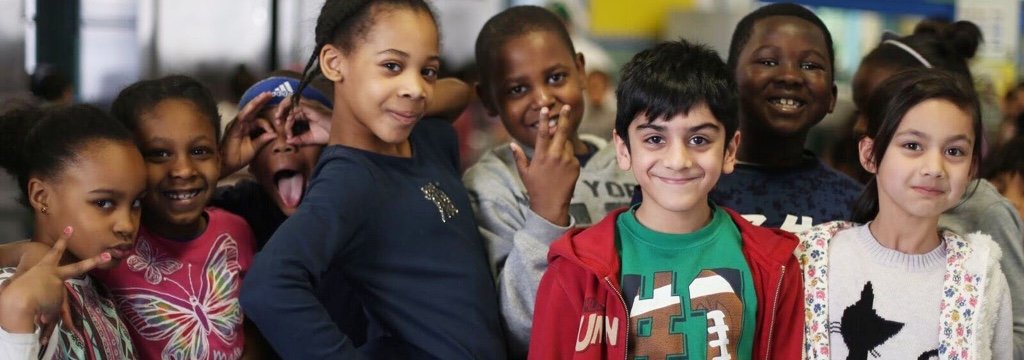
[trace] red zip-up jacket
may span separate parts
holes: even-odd
[[[614,245],[616,219],[626,208],[611,212],[599,223],[587,229],[572,229],[551,245],[548,257],[549,265],[540,283],[536,300],[529,352],[529,359],[626,359],[630,321],[620,285],[620,260]],[[750,268],[757,298],[757,313],[753,359],[801,359],[804,325],[804,299],[800,268],[793,253],[798,244],[797,238],[788,232],[754,226],[730,209],[726,209],[741,233],[743,253]]]

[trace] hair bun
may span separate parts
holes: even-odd
[[[971,21],[958,21],[949,25],[943,33],[943,39],[947,41],[953,49],[954,49],[966,59],[973,58],[980,44],[983,40],[983,35],[979,27]]]
[[[979,46],[983,39],[983,35],[979,27],[972,22],[963,20],[952,23],[941,20],[926,19],[917,24],[914,29],[913,35],[918,36],[925,36],[932,37],[944,44],[955,53],[964,59],[970,59],[974,57]]]
[[[4,106],[5,110],[0,113],[0,167],[4,168],[14,176],[24,176],[29,166],[25,154],[29,149],[25,149],[27,137],[42,115],[39,109],[27,103],[9,103]]]

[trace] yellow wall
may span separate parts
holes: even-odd
[[[691,9],[696,1],[694,0],[591,0],[591,27],[590,32],[598,36],[627,37],[655,37],[659,35],[670,9]]]

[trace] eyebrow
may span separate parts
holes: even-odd
[[[145,142],[147,144],[151,144],[155,142],[162,142],[166,143],[173,142],[171,139],[163,137],[154,137]],[[208,140],[213,141],[212,138],[206,135],[203,135],[189,140],[190,144],[200,140]]]
[[[124,193],[118,190],[110,189],[96,189],[91,191],[90,190],[89,194],[97,194],[106,195],[114,197],[120,197],[124,195]]]
[[[397,56],[405,60],[406,60],[412,57],[409,53],[396,49],[388,49],[378,52],[378,55],[392,55]],[[440,56],[435,54],[428,57],[426,61],[440,61]]]
[[[922,138],[928,139],[932,138],[929,135],[921,131],[911,129],[900,132],[894,135],[894,138],[905,135],[910,135]],[[964,134],[959,134],[945,139],[946,142],[949,142],[962,140],[966,141],[970,143],[972,142],[970,137]]]
[[[692,133],[700,131],[706,129],[711,129],[715,131],[721,131],[718,125],[712,122],[706,122],[696,125],[692,126],[686,129],[687,133]],[[660,132],[666,131],[666,127],[664,126],[651,123],[647,123],[645,124],[641,124],[636,127],[636,130],[649,129]]]
[[[799,53],[801,57],[809,55],[813,55],[821,57],[824,59],[827,59],[827,56],[816,49],[812,48],[811,49],[805,50]],[[775,45],[763,45],[759,47],[752,50],[750,54],[755,54],[761,51],[766,50],[776,50],[782,47]]]
[[[543,74],[547,74],[557,70],[562,70],[570,67],[562,63],[556,63],[542,70]],[[519,81],[530,76],[526,74],[518,74],[502,80],[505,84]]]

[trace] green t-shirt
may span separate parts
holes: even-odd
[[[721,208],[712,204],[712,219],[708,225],[697,231],[685,234],[673,234],[656,232],[640,224],[635,215],[635,208],[619,215],[616,224],[616,245],[622,264],[622,291],[630,311],[629,358],[650,360],[673,359],[712,359],[726,351],[731,359],[750,359],[754,337],[757,302],[750,270],[741,250],[742,243],[739,231],[728,214]]]

